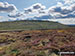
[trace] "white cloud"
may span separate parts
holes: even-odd
[[[0,12],[12,12],[17,11],[17,7],[16,9],[15,5],[7,3],[8,2],[0,2]]]
[[[55,5],[60,7],[64,5],[60,2],[57,2],[57,5]]]
[[[46,7],[39,3],[35,3],[37,4],[32,5],[33,9],[37,10],[41,9],[42,10],[46,8]]]
[[[70,5],[72,4],[75,3],[75,0],[62,0],[66,3],[63,4]]]
[[[73,18],[66,18],[64,19],[49,19],[49,21],[51,21],[58,22],[63,24],[68,25],[74,24],[75,26],[75,19]]]
[[[11,18],[16,18],[25,16],[26,15],[22,12],[13,12],[15,13],[11,13],[7,16]]]
[[[73,13],[75,10],[75,2],[74,4],[75,1],[73,0],[63,0],[64,2],[65,3],[59,2],[57,2],[57,5],[53,6],[48,9],[50,14],[54,15],[53,16],[53,17],[58,18],[75,18],[75,14]]]
[[[42,20],[49,20],[49,21],[53,19],[51,18],[55,18],[52,20],[57,21],[64,24],[75,24],[75,19],[74,21],[75,15],[75,4],[73,2],[75,1],[71,1],[70,5],[66,2],[69,2],[70,0],[69,1],[65,2],[67,1],[63,1],[66,3],[58,2],[57,1],[57,5],[53,6],[46,10],[47,9],[39,10],[40,7],[38,6],[39,7],[34,7],[38,9],[33,9],[33,6],[32,6],[28,9],[32,8],[31,9],[30,13],[31,11],[31,15],[33,14],[33,17],[32,18],[37,20],[41,19]],[[33,12],[34,10],[34,13],[32,13]],[[35,3],[35,5],[36,5],[36,4]],[[38,12],[39,12],[39,13],[38,14]],[[42,13],[42,14],[41,15],[41,13]],[[29,16],[30,16],[30,15],[29,14]],[[66,23],[66,21],[67,21],[67,22]]]
[[[0,19],[4,18],[2,17],[4,16],[0,16]]]
[[[8,21],[9,18],[8,17],[0,16],[0,22],[7,21]]]
[[[25,12],[25,14],[34,13],[39,13],[39,11],[43,11],[46,7],[39,3],[35,3],[37,4],[34,4],[31,6],[27,8],[24,8]]]

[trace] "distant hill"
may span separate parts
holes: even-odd
[[[46,21],[32,20],[20,20],[22,21],[18,21],[4,22],[0,22],[0,30],[38,30],[43,29],[41,30],[48,29],[57,29],[68,28],[69,26],[58,23],[59,22]]]
[[[75,25],[69,25],[67,26],[74,27],[75,27]]]

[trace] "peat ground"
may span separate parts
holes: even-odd
[[[0,56],[59,56],[58,53],[58,52],[63,51],[73,51],[71,52],[75,51],[75,28],[71,28],[73,29],[63,29],[57,30],[59,29],[51,30],[28,30],[14,31],[0,31]]]

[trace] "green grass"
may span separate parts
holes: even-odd
[[[48,21],[39,21],[35,20],[27,21],[29,20],[25,20],[23,21],[18,21],[6,22],[0,22],[0,30],[32,30],[45,29],[58,29],[67,28],[70,27],[56,22]]]

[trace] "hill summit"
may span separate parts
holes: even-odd
[[[69,26],[61,24],[61,23],[49,21],[45,21],[33,20],[19,20],[21,21],[17,21],[5,22],[0,22],[0,30],[38,30],[51,29],[57,29],[68,28]]]

